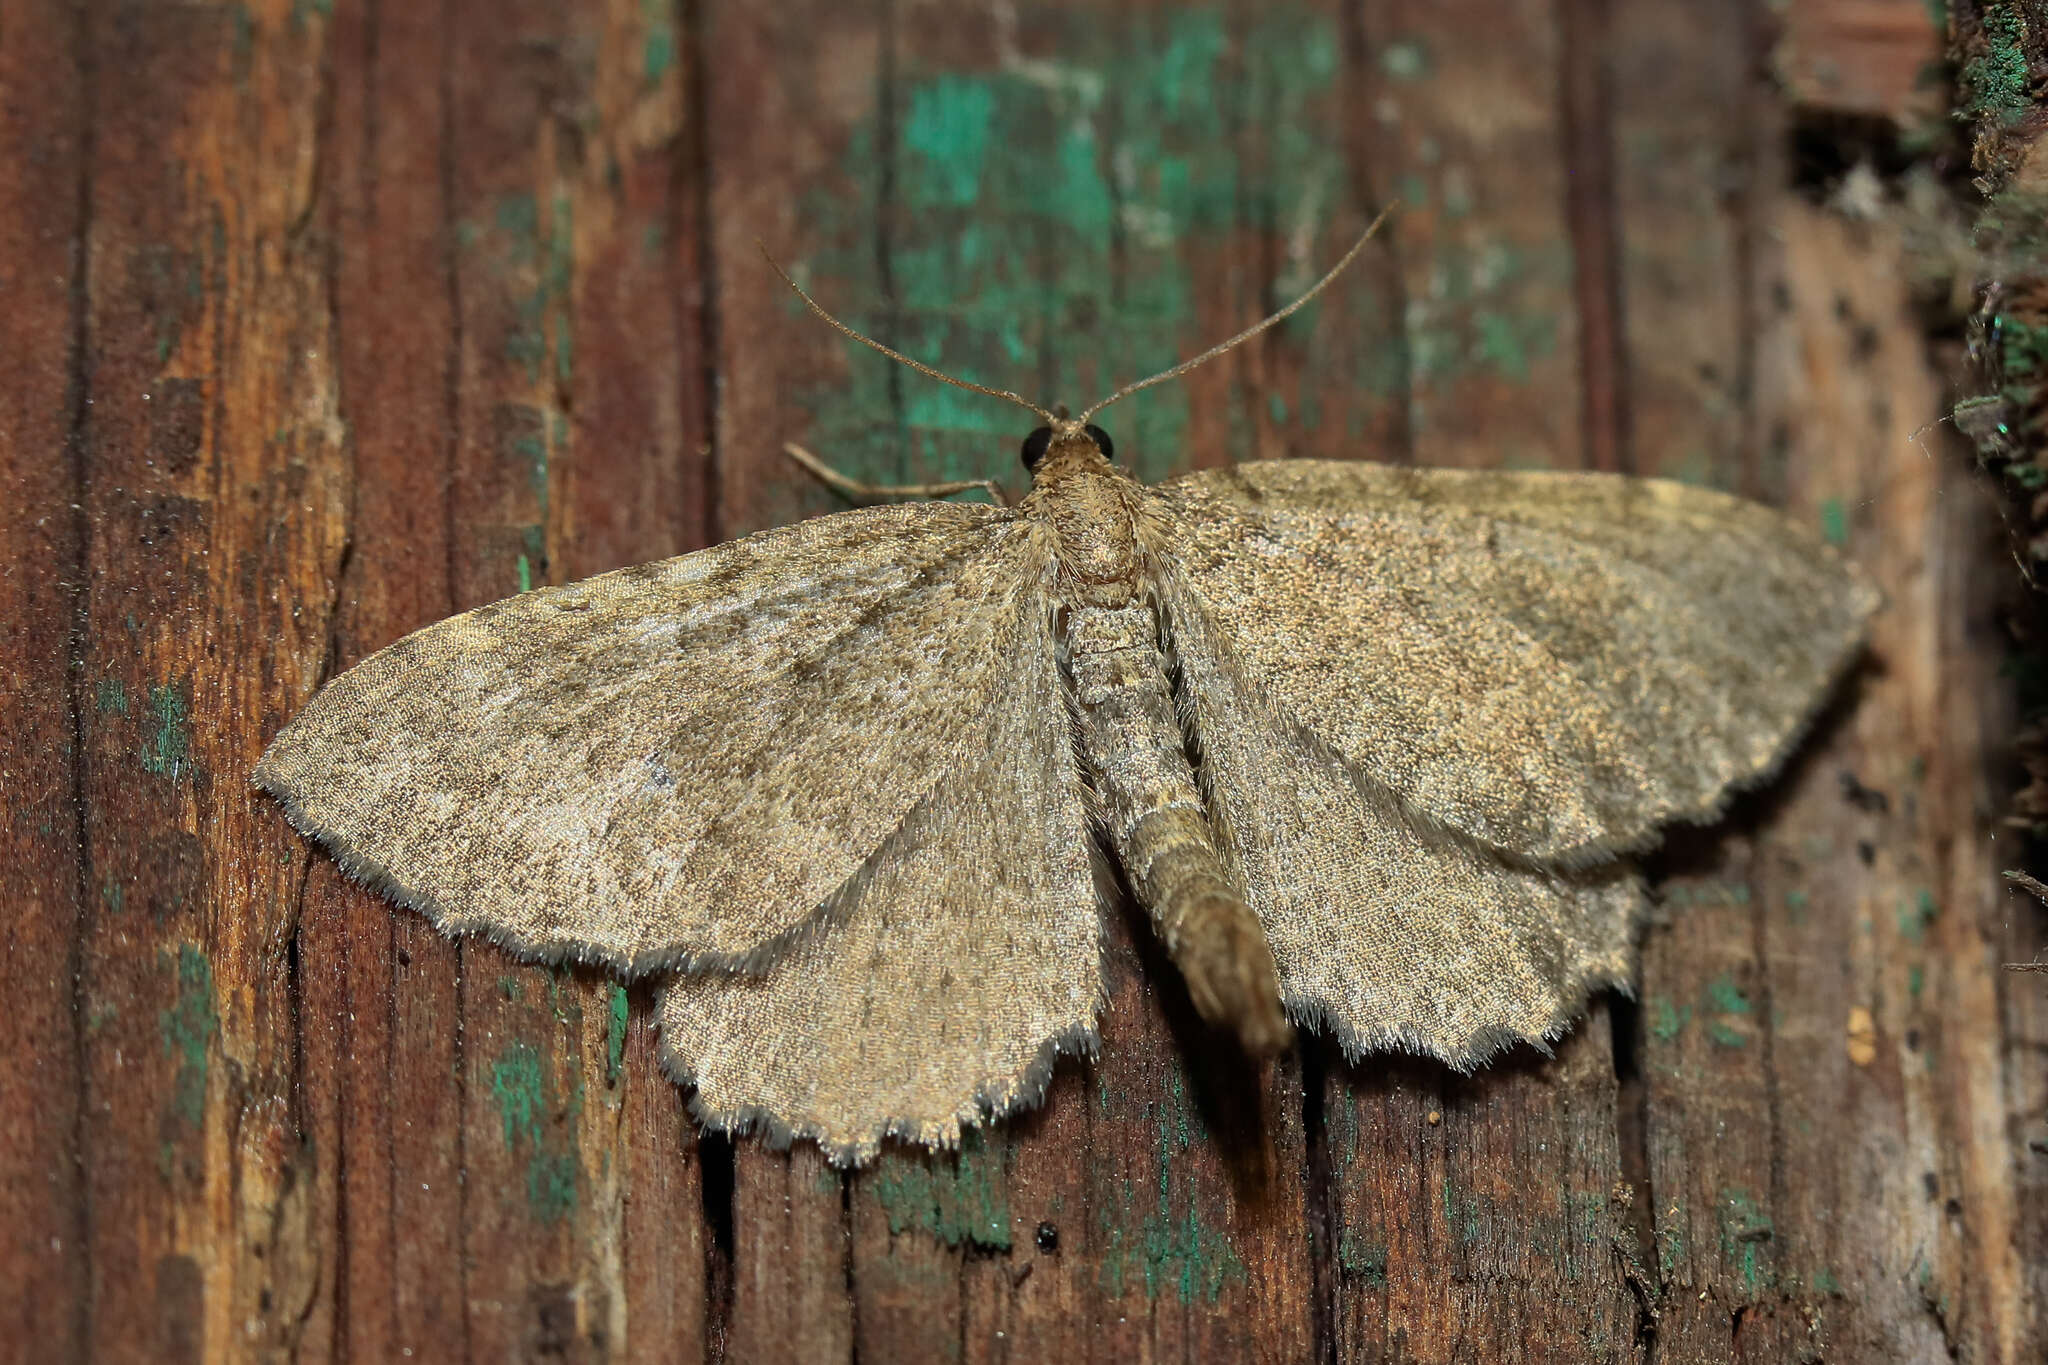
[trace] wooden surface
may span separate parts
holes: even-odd
[[[793,1360],[2040,1361],[2048,1347],[2048,988],[1998,967],[2042,950],[2044,913],[1999,882],[2024,851],[1998,833],[2014,724],[1995,609],[2014,579],[1987,502],[1937,428],[1945,390],[1909,309],[1900,232],[1835,216],[1792,184],[1773,6],[1675,0],[1227,5],[409,2],[11,3],[0,18],[0,879],[8,914],[0,1090],[0,1356],[23,1360]],[[517,589],[666,555],[837,504],[774,453],[803,439],[857,474],[1017,477],[1018,415],[887,368],[799,315],[752,250],[757,236],[858,324],[973,376],[1076,402],[1230,331],[1289,295],[1389,198],[1405,207],[1341,289],[1266,340],[1115,413],[1118,445],[1147,476],[1245,456],[1354,455],[1432,464],[1614,468],[1704,481],[1784,504],[1851,547],[1889,594],[1869,660],[1781,783],[1660,853],[1638,996],[1602,998],[1550,1059],[1524,1051],[1473,1077],[1377,1056],[1349,1065],[1321,1039],[1259,1078],[1215,1066],[1160,955],[1116,913],[1102,1058],[1061,1065],[1045,1108],[943,1157],[896,1151],[860,1174],[692,1130],[682,1094],[656,1071],[647,992],[447,940],[341,879],[247,783],[259,748],[324,678],[412,628]],[[1792,70],[1825,69],[1829,34],[1869,28],[1811,23]]]

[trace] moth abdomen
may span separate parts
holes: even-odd
[[[1206,1022],[1235,1034],[1250,1053],[1263,1056],[1284,1049],[1292,1034],[1280,1002],[1276,966],[1262,926],[1233,884],[1216,846],[1169,685],[1155,609],[1148,603],[1105,607],[1083,606],[1072,609],[1067,636],[1069,685],[1080,721],[1081,746],[1109,841]]]
[[[1280,1002],[1276,965],[1262,925],[1226,877],[1209,828],[1198,810],[1176,806],[1141,818],[1125,843],[1124,856],[1133,881],[1188,988],[1198,1012],[1209,1024],[1235,1033],[1249,1054],[1262,1057],[1285,1050],[1292,1032]]]

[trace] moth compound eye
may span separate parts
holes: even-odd
[[[1041,427],[1029,433],[1022,445],[1021,456],[1023,464],[1027,471],[1034,470],[1044,457],[1049,449],[1053,433],[1050,427]]]
[[[1085,427],[1084,431],[1096,445],[1105,459],[1114,459],[1114,445],[1112,439],[1102,428],[1091,424]]]

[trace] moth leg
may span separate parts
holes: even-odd
[[[981,488],[999,506],[1009,506],[1000,484],[988,479],[901,485],[884,485],[870,484],[853,479],[835,470],[817,457],[795,443],[786,443],[783,451],[822,481],[859,501],[877,501],[892,498],[937,498]]]

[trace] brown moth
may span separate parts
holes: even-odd
[[[1827,543],[1771,510],[1701,487],[1607,475],[1430,470],[1316,460],[1260,462],[1141,485],[1113,464],[1111,439],[1090,420],[1108,403],[1200,364],[1298,309],[1358,254],[1363,239],[1307,296],[1243,334],[1072,417],[941,374],[826,320],[917,370],[1029,407],[1044,423],[1023,444],[1033,488],[1017,506],[924,502],[852,509],[671,559],[519,595],[417,631],[331,681],[274,740],[255,776],[348,872],[451,932],[477,932],[525,957],[661,975],[662,1055],[706,1124],[816,1139],[836,1162],[864,1162],[890,1134],[933,1146],[1039,1097],[1061,1051],[1092,1051],[1103,992],[1095,838],[1117,859],[1204,1017],[1259,1055],[1285,1048],[1295,1022],[1332,1031],[1348,1054],[1401,1048],[1468,1069],[1507,1044],[1556,1038],[1596,988],[1628,983],[1641,891],[1628,859],[1667,821],[1702,821],[1777,767],[1856,650],[1876,594]]]

